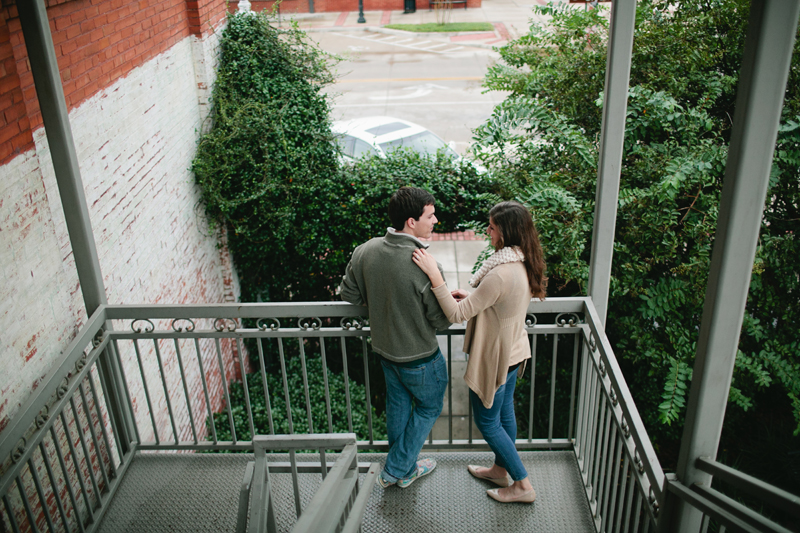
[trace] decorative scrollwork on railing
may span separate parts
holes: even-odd
[[[615,407],[618,405],[618,399],[614,389],[612,388],[610,393],[610,397],[612,405]]]
[[[641,474],[645,473],[644,472],[644,465],[642,460],[639,456],[639,453],[637,449],[635,452],[634,458],[634,462],[637,466],[638,472]]]
[[[260,331],[265,331],[268,329],[274,331],[279,330],[281,326],[280,321],[276,318],[260,318],[257,322],[257,326]]]
[[[173,331],[180,332],[184,331],[191,332],[195,330],[195,323],[192,319],[184,318],[177,318],[172,320],[170,324]],[[178,326],[178,322],[184,320],[190,324],[186,327]]]
[[[317,317],[307,317],[303,318],[298,318],[298,326],[300,329],[305,331],[311,329],[316,330],[320,329],[322,324],[321,320]]]
[[[556,322],[557,326],[562,327],[568,326],[571,327],[576,327],[580,323],[580,319],[577,314],[569,312],[570,313],[560,313],[556,318]]]
[[[75,366],[77,373],[81,372],[86,365],[87,363],[87,354],[83,353],[81,358],[76,361]]]
[[[104,329],[100,329],[92,340],[92,344],[94,348],[96,348],[102,344],[103,337],[104,333]]]
[[[352,328],[358,330],[362,330],[366,321],[361,317],[344,317],[340,320],[340,324],[343,330],[348,330]]]
[[[631,432],[626,420],[624,419],[623,418],[622,425],[622,432],[626,439],[630,438]]]
[[[233,319],[229,318],[217,318],[214,322],[213,326],[216,331],[220,332],[227,331],[231,332],[236,331],[238,326],[237,322]]]
[[[131,326],[132,331],[136,333],[149,333],[154,331],[155,327],[152,321],[148,319],[136,319],[132,321]],[[137,327],[137,322],[144,322],[146,323],[143,328],[141,326]]]
[[[65,376],[61,383],[56,390],[56,395],[59,400],[63,398],[67,393],[69,389],[69,378]]]
[[[527,314],[526,317],[525,324],[527,328],[530,328],[536,325],[538,321],[536,316],[532,314]]]
[[[606,377],[606,373],[607,373],[605,365],[602,361],[599,364],[599,372],[602,378]]]
[[[597,349],[597,343],[596,339],[592,333],[589,338],[589,346],[592,352],[595,352]]]
[[[10,457],[13,463],[17,463],[24,455],[27,447],[27,440],[23,437],[21,437],[15,448],[11,451]]]
[[[649,494],[649,501],[652,507],[654,516],[656,518],[658,518],[659,511],[660,507],[657,500],[656,499],[653,491],[652,486],[651,486]]]
[[[37,429],[41,429],[49,419],[49,408],[45,405],[40,412],[36,417],[34,421]]]

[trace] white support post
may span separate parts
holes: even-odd
[[[688,488],[696,484],[709,487],[713,476],[697,469],[696,460],[700,457],[716,458],[740,334],[768,185],[769,177],[800,10],[798,0],[753,0],[738,88],[731,142],[728,155],[712,256],[684,430],[677,470],[678,479]],[[701,526],[702,512],[679,500],[670,514],[672,532],[697,532]]]
[[[81,177],[64,94],[44,0],[32,0],[17,3],[21,24],[49,146],[58,187],[87,314],[91,316],[100,305],[107,303],[106,294]]]
[[[44,0],[31,0],[17,3],[19,16],[54,169],[55,175],[87,316],[91,317],[100,306],[108,303],[75,147],[63,88]],[[101,379],[111,394],[107,399],[107,406],[114,419],[118,421],[121,440],[121,453],[126,453],[130,448],[129,434],[132,414],[119,399],[121,376],[109,357],[103,357],[99,363],[102,370]],[[107,330],[113,329],[110,320],[106,325]]]
[[[603,325],[606,321],[613,250],[625,127],[632,50],[635,25],[636,0],[614,0],[611,9],[610,32],[608,47],[597,183],[596,190],[596,201],[588,285],[588,295],[592,300]]]

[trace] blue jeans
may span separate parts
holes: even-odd
[[[382,358],[381,362],[384,373],[387,391],[386,404],[388,441],[390,447],[382,475],[387,481],[392,482],[409,477],[415,471],[417,457],[436,420],[442,411],[444,395],[447,387],[448,376],[446,364],[440,350],[435,358],[422,366],[410,367],[398,366]]]
[[[470,389],[470,395],[474,416],[475,423],[492,450],[495,454],[495,464],[507,470],[513,481],[519,481],[529,476],[515,448],[515,441],[517,433],[517,428],[514,410],[514,393],[518,367],[508,373],[506,382],[496,392],[491,409],[486,409],[478,396]]]

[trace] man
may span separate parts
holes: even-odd
[[[420,238],[429,238],[436,221],[434,196],[419,188],[402,187],[391,197],[388,210],[392,225],[383,238],[374,238],[355,249],[341,286],[341,297],[352,304],[368,306],[373,350],[380,355],[387,388],[387,430],[390,449],[378,483],[385,488],[395,484],[402,489],[433,470],[437,464],[431,459],[417,460],[417,456],[441,411],[448,378],[446,365],[438,345],[436,331],[450,326],[431,290],[429,277],[412,262],[412,254],[415,249],[428,247]]]

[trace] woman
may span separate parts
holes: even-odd
[[[517,374],[524,371],[524,361],[531,357],[530,345],[524,327],[527,310],[532,296],[544,300],[546,287],[545,266],[537,232],[528,209],[516,202],[503,202],[493,207],[490,213],[488,231],[495,253],[486,260],[469,282],[476,290],[471,293],[461,290],[449,292],[432,256],[422,248],[413,251],[413,260],[430,278],[432,289],[448,319],[455,324],[469,319],[464,342],[464,351],[470,355],[464,378],[468,386],[476,424],[495,454],[495,461],[491,468],[468,465],[468,471],[475,477],[492,482],[504,488],[488,490],[487,494],[497,501],[532,503],[537,497],[515,447],[516,427],[513,398]]]

